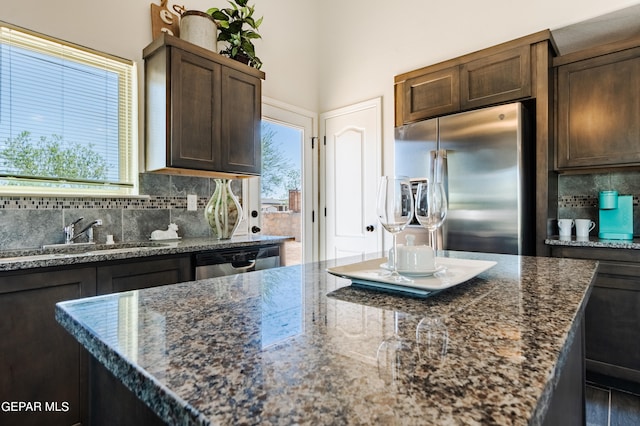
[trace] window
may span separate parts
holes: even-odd
[[[135,66],[133,62],[117,58],[0,23],[0,191],[4,193],[34,194],[115,195],[135,194],[137,186],[137,144],[135,138]]]

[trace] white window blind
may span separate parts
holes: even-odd
[[[135,187],[137,164],[134,111],[135,65],[131,62],[22,30],[0,22],[0,191],[13,193],[32,192],[83,194],[131,194]]]

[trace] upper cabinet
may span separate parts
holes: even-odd
[[[640,38],[612,44],[555,58],[554,63],[557,73],[557,129],[556,166],[558,170],[569,170],[640,165],[640,66]]]
[[[409,72],[395,77],[395,98],[396,116],[395,125],[399,126],[429,118],[501,103],[529,98],[533,96],[532,87],[534,78],[532,57],[535,53],[534,43],[550,41],[550,32],[544,31],[532,35],[437,64]]]
[[[401,119],[396,125],[418,121],[431,117],[452,113],[460,110],[460,73],[459,66],[433,71],[426,71],[414,77],[408,78],[400,83],[396,83],[396,120]]]
[[[163,34],[142,51],[145,61],[145,82],[146,170],[177,174],[237,177],[248,175],[259,175],[261,170],[261,149],[260,132],[261,110],[261,83],[265,73],[175,37]]]
[[[461,95],[461,106],[463,110],[469,109],[531,97],[531,49],[529,43],[512,49],[502,50],[497,53],[475,60],[467,62],[461,65],[460,89]]]

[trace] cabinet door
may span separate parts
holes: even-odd
[[[558,112],[557,165],[558,169],[589,167],[596,167],[640,164],[640,79],[640,47],[569,64],[558,67],[558,89],[557,96]]]
[[[219,91],[221,66],[204,58],[173,47],[171,51],[170,95],[171,103],[167,113],[171,116],[171,137],[167,144],[167,160],[171,167],[207,170],[219,170],[220,164],[220,153],[219,142],[221,134],[221,123],[220,116],[221,100]]]
[[[40,425],[69,425],[87,422],[87,376],[88,354],[73,337],[56,322],[54,312],[56,302],[95,295],[95,267],[82,269],[12,274],[0,276],[0,361],[0,400],[40,403],[39,409],[29,412],[0,412],[0,424]]]
[[[532,92],[531,77],[531,60],[530,45],[526,45],[508,50],[463,64],[461,68],[460,82],[461,86],[461,105],[463,110],[521,99],[530,97]]]
[[[145,259],[97,267],[97,274],[98,287],[97,291],[99,295],[171,284],[193,280],[193,275],[190,256],[185,256],[150,259]]]
[[[459,69],[457,66],[437,71],[431,72],[412,78],[406,80],[402,85],[401,94],[403,103],[401,108],[404,124],[410,123],[432,117],[460,111],[460,98]]]
[[[230,68],[225,67],[222,71],[222,86],[221,95],[224,102],[221,113],[222,128],[221,143],[221,167],[224,171],[237,173],[260,174],[261,170],[261,141],[260,137],[261,105],[261,80],[257,78]]]
[[[640,382],[640,319],[640,266],[635,266],[601,262],[599,272],[586,309],[586,348],[587,368],[599,373],[631,381]]]

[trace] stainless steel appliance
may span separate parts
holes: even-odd
[[[515,103],[447,116],[406,125],[395,129],[395,173],[417,179],[429,177],[431,173],[432,159],[437,149],[443,155],[442,178],[448,196],[449,212],[440,232],[441,249],[516,254],[533,254],[535,229],[535,147],[524,137],[530,133],[528,127],[528,111],[522,103]],[[425,241],[427,232],[416,223],[409,226],[407,232],[417,236],[419,241]]]
[[[280,266],[280,245],[267,245],[222,249],[212,250],[195,254],[195,276],[196,280],[242,273],[257,270],[272,268]]]

